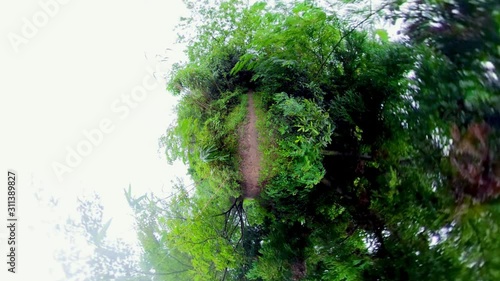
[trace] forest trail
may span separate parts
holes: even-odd
[[[244,198],[254,198],[258,196],[261,190],[260,186],[258,185],[258,181],[260,170],[260,165],[261,155],[258,146],[258,134],[256,124],[257,117],[256,117],[252,91],[248,91],[248,114],[240,137],[239,150],[241,161],[240,169],[243,176],[243,194]]]

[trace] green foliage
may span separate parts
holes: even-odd
[[[288,269],[290,265],[285,259],[281,259],[277,258],[282,254],[282,247],[270,247],[264,246],[260,252],[259,262],[255,264],[253,268],[248,272],[247,276],[249,280],[262,280],[269,281],[290,280],[290,273]]]
[[[326,112],[314,102],[308,99],[294,98],[289,97],[286,93],[282,93],[274,95],[274,104],[270,110],[271,118],[270,122],[276,124],[282,125],[277,129],[281,135],[292,135],[296,136],[294,143],[298,144],[307,143],[314,143],[318,149],[326,147],[330,142],[333,129],[328,113]]]
[[[66,224],[63,228],[57,228],[58,231],[64,231],[65,236],[68,240],[63,242],[69,246],[55,257],[60,263],[65,275],[64,280],[70,280],[100,281],[109,280],[127,280],[131,281],[150,280],[150,275],[146,268],[141,268],[138,252],[128,243],[120,239],[112,239],[106,234],[111,224],[112,220],[104,221],[104,208],[100,201],[100,196],[95,193],[88,197],[78,198],[77,216],[76,219],[68,217]],[[83,247],[87,251],[82,251]]]
[[[241,90],[226,91],[229,87],[227,81],[221,83],[222,76],[213,76],[217,78],[214,83],[198,84],[183,84],[187,89],[177,107],[178,120],[159,141],[166,149],[167,158],[170,162],[179,159],[190,165],[189,172],[196,185],[195,194],[191,195],[181,185],[175,195],[159,209],[153,205],[141,207],[147,215],[152,219],[153,231],[144,233],[142,237],[143,247],[149,249],[144,258],[157,266],[157,270],[164,272],[172,272],[164,278],[186,278],[186,280],[214,280],[224,278],[236,278],[243,273],[233,270],[247,263],[243,255],[245,251],[243,237],[244,228],[237,226],[242,225],[243,215],[239,199],[240,189],[239,185],[240,177],[238,166],[238,145],[240,133],[239,128],[246,116],[247,97],[242,94]],[[196,72],[178,74],[177,79],[185,75],[194,81],[199,79]],[[225,91],[212,89],[212,85],[224,85]],[[172,259],[177,261],[169,261],[173,265],[165,266],[161,263]],[[235,198],[235,203],[231,204],[230,198]],[[144,218],[137,220],[142,224]],[[223,72],[229,73],[230,67]],[[154,210],[161,210],[157,215]]]
[[[259,202],[253,199],[245,199],[243,203],[243,207],[244,207],[249,225],[261,225],[265,222],[267,212],[266,211],[262,206],[260,206]]]
[[[183,272],[172,277],[196,280],[494,280],[499,278],[498,201],[500,186],[499,103],[498,3],[494,1],[422,1],[399,10],[399,3],[387,4],[389,16],[406,20],[403,42],[391,42],[387,31],[365,26],[381,15],[383,8],[371,8],[371,3],[359,2],[362,9],[341,17],[333,11],[342,4],[326,8],[315,1],[259,2],[247,7],[242,1],[187,1],[194,14],[183,22],[184,26],[196,26],[195,35],[181,39],[188,43],[189,61],[175,67],[168,88],[182,97],[178,109],[178,119],[161,140],[169,161],[179,159],[187,163],[196,186],[192,194],[182,188],[151,224],[155,230],[143,235],[152,252],[155,236],[162,236],[158,253],[168,252],[180,262],[171,262]],[[242,200],[238,158],[239,129],[246,115],[247,90],[254,90],[260,147],[263,157],[259,181],[264,188],[259,197],[252,201]],[[151,205],[144,214],[153,214]]]
[[[217,161],[225,161],[229,158],[229,154],[222,154],[218,151],[214,145],[210,145],[212,146],[205,147],[201,149],[200,153],[200,157],[202,161],[208,163],[208,162]]]

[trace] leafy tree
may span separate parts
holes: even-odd
[[[103,222],[103,207],[100,201],[100,197],[94,193],[90,198],[78,198],[79,204],[77,208],[79,215],[78,220],[68,219],[65,229],[65,235],[69,240],[71,247],[68,251],[63,251],[58,257],[66,275],[67,280],[150,280],[150,274],[140,270],[134,247],[120,239],[116,240],[110,239],[107,235],[107,231],[112,221]],[[90,252],[82,251],[82,245],[86,245]]]
[[[159,249],[176,257],[180,276],[197,280],[468,280],[494,280],[498,278],[498,202],[500,192],[499,149],[498,139],[500,109],[498,86],[498,4],[494,1],[423,1],[388,4],[362,11],[350,20],[319,1],[278,1],[273,5],[262,2],[247,6],[242,1],[186,2],[194,14],[183,23],[196,26],[195,33],[181,39],[188,43],[188,62],[176,66],[167,87],[182,97],[178,110],[178,121],[161,140],[169,160],[181,159],[188,164],[196,187],[191,194],[181,187],[162,212],[156,213],[157,203],[141,209],[147,217],[159,217],[143,227],[154,228],[144,237],[158,236]],[[260,181],[265,188],[252,204],[243,202],[238,164],[238,126],[244,121],[247,90],[255,90],[258,101],[260,141],[266,144]],[[398,42],[389,42],[386,31],[369,26],[385,10],[387,17],[407,20],[402,31],[406,36]]]

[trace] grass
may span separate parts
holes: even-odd
[[[276,167],[276,159],[278,158],[277,149],[277,145],[275,141],[274,132],[275,130],[268,124],[267,119],[267,112],[264,108],[263,97],[265,93],[254,93],[254,100],[255,112],[257,117],[256,126],[259,133],[258,137],[259,149],[261,152],[262,157],[261,162],[261,166],[259,180],[259,184],[263,184],[269,179],[273,177],[277,174],[279,167]]]
[[[219,117],[211,116],[212,120],[210,124],[207,122],[194,132],[195,138],[202,146],[197,150],[195,150],[196,155],[190,160],[190,165],[195,174],[194,179],[205,192],[208,197],[215,193],[220,194],[221,198],[229,198],[229,196],[238,196],[235,194],[240,192],[238,187],[241,180],[241,175],[239,169],[238,148],[240,136],[240,129],[247,115],[248,96],[244,94],[239,94],[235,105],[230,109],[226,116],[220,115]],[[227,104],[222,103],[216,106],[222,108],[228,105]],[[227,95],[234,95],[234,93],[227,93]],[[222,139],[216,140],[218,138]]]

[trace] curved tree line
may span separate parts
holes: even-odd
[[[176,67],[169,84],[170,90],[182,96],[179,124],[166,133],[167,154],[174,158],[180,157],[194,168],[199,160],[196,151],[208,145],[213,146],[214,161],[208,163],[214,170],[229,167],[236,172],[237,157],[224,129],[213,127],[213,117],[231,116],[232,108],[246,101],[244,94],[247,90],[255,90],[260,113],[259,133],[264,156],[261,183],[265,187],[259,199],[246,202],[238,195],[240,176],[234,175],[235,184],[208,207],[224,226],[215,230],[223,238],[229,224],[239,231],[224,241],[234,249],[233,256],[225,261],[228,266],[217,267],[216,262],[205,265],[215,280],[392,280],[493,280],[499,277],[498,200],[500,189],[500,164],[498,135],[500,110],[498,71],[499,19],[496,1],[420,1],[401,3],[388,3],[359,12],[357,17],[348,19],[333,11],[336,7],[313,1],[279,1],[274,5],[259,2],[250,6],[241,1],[226,1],[203,4],[187,1],[194,14],[184,24],[197,27],[188,39],[188,61]],[[402,38],[395,42],[389,41],[386,31],[374,28],[382,18],[406,21],[401,27]],[[201,183],[215,178],[192,170],[191,176],[201,184],[189,200],[197,201],[215,191]],[[181,126],[184,119],[190,119],[190,131]],[[198,134],[199,128],[208,128],[207,136]]]
[[[137,280],[494,280],[500,279],[500,201],[500,97],[499,66],[500,21],[498,0],[433,1],[429,0],[387,2],[378,6],[366,1],[282,1],[249,3],[239,0],[217,1],[185,1],[193,15],[182,20],[179,27],[180,41],[186,43],[188,60],[174,66],[167,88],[181,98],[177,110],[177,120],[160,140],[169,161],[181,160],[188,165],[194,187],[177,184],[175,193],[167,199],[152,195],[134,199],[129,191],[126,195],[136,214],[138,235],[143,249],[140,273],[128,277]],[[256,199],[244,199],[238,149],[242,125],[247,116],[248,90],[254,92],[260,148],[262,154],[260,184],[264,188]],[[399,29],[399,39],[390,41],[388,31],[378,27],[393,21]]]

